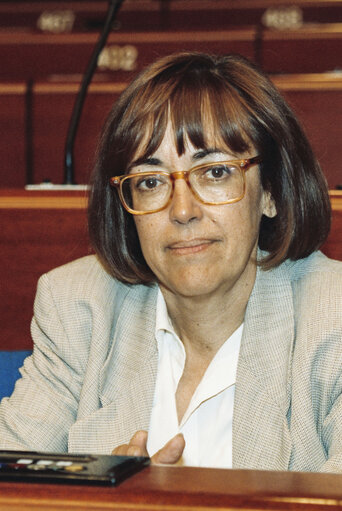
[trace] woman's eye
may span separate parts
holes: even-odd
[[[216,179],[220,179],[229,177],[231,175],[232,171],[230,167],[226,165],[216,165],[207,169],[205,175],[207,179],[212,179],[212,178]]]
[[[135,186],[139,191],[143,191],[154,190],[164,184],[165,178],[164,180],[159,176],[144,176],[146,177],[142,177],[137,180]]]
[[[158,183],[156,178],[149,178],[142,180],[140,183],[140,187],[149,188],[147,189],[152,189],[156,187]]]

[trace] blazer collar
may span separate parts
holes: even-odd
[[[291,445],[288,422],[288,414],[290,406],[290,392],[291,382],[290,373],[294,334],[294,313],[292,288],[288,270],[288,262],[275,269],[269,271],[257,270],[257,278],[246,311],[244,329],[242,339],[237,373],[233,425],[233,467],[278,470],[287,470],[291,452]]]

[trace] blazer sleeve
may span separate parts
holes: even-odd
[[[326,449],[328,457],[326,461],[318,471],[323,472],[342,473],[342,377],[340,377],[339,382],[336,386],[335,392],[338,394],[334,401],[334,402],[329,413],[325,419],[323,425],[323,433],[322,437],[325,449]]]
[[[59,315],[58,307],[55,302],[50,287],[48,273],[39,280],[35,304],[35,313],[31,327],[34,344],[33,354],[25,360],[24,364],[20,371],[22,377],[17,381],[12,397],[3,399],[0,406],[0,449],[16,449],[67,452],[68,431],[76,418],[82,379],[82,355],[79,344],[73,342],[68,336]]]

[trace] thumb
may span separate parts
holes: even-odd
[[[165,446],[152,456],[151,460],[153,464],[175,464],[181,457],[183,453],[185,446],[185,442],[183,434],[179,433],[166,443]]]
[[[147,456],[148,456],[146,448],[148,433],[146,430],[138,430],[133,436],[129,442],[129,446],[134,446],[141,449],[146,457]]]

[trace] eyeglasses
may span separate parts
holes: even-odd
[[[174,184],[177,179],[185,179],[193,194],[200,203],[211,205],[219,205],[230,204],[240,201],[245,195],[246,184],[245,173],[251,166],[261,162],[259,155],[248,159],[214,162],[198,165],[187,171],[176,171],[171,173],[161,170],[146,172],[138,172],[110,178],[110,184],[117,189],[122,204],[127,211],[134,215],[143,215],[158,212],[166,208],[172,199],[174,188]]]

